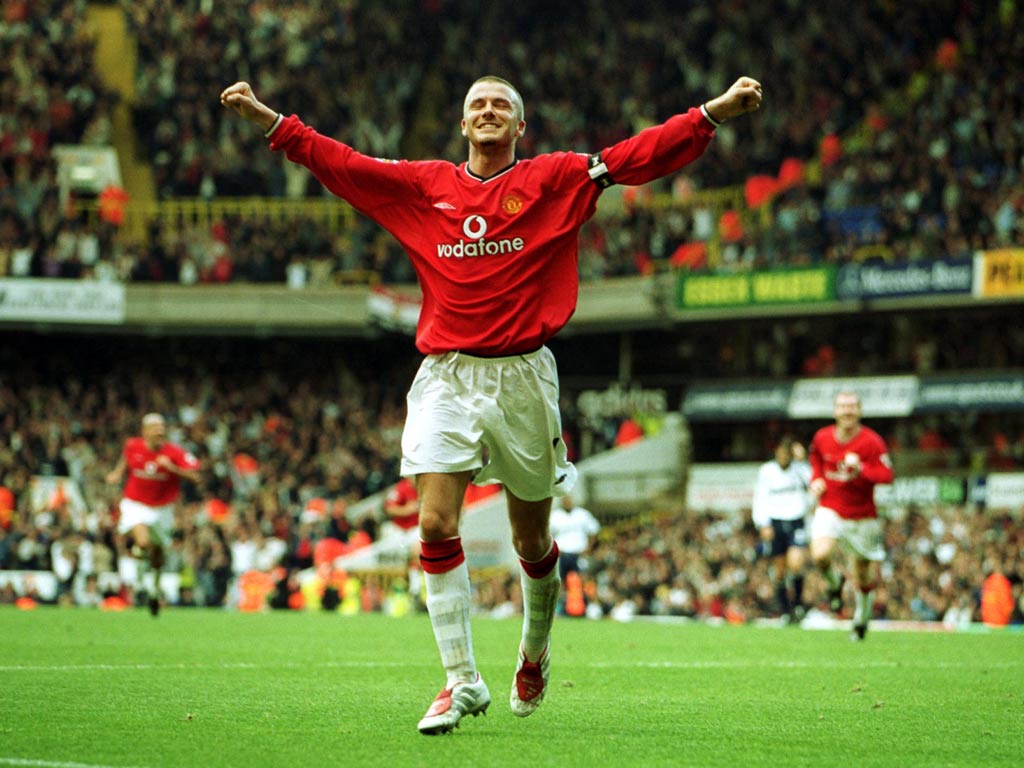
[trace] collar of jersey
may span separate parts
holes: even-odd
[[[483,177],[471,171],[468,165],[468,162],[463,165],[465,172],[471,177],[481,182],[488,182],[503,175],[512,169],[518,162],[518,158],[516,158],[509,165],[488,177]]]

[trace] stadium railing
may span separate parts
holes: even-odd
[[[354,229],[358,214],[348,203],[334,197],[293,199],[256,197],[217,197],[212,199],[192,198],[176,198],[159,201],[128,201],[123,204],[123,222],[119,228],[129,242],[144,241],[149,224],[155,220],[166,226],[208,228],[217,222],[228,218],[257,219],[272,222],[283,222],[300,218],[312,221],[331,234]],[[650,211],[656,215],[671,210],[709,209],[716,223],[707,241],[709,267],[719,263],[724,236],[718,223],[726,211],[736,211],[745,228],[765,227],[770,221],[771,213],[769,205],[754,209],[747,207],[742,186],[723,188],[691,191],[681,198],[673,193],[644,194],[642,188],[634,194],[626,194],[631,188],[624,190],[618,206],[612,206],[609,216],[622,216],[628,206]],[[101,203],[94,199],[75,200],[75,209],[83,214],[88,225],[95,226],[101,218]]]
[[[272,222],[282,222],[300,218],[313,220],[332,233],[352,229],[356,220],[356,212],[350,205],[336,198],[288,199],[281,198],[247,197],[239,198],[220,197],[208,200],[199,198],[179,198],[160,201],[128,201],[123,208],[124,219],[122,227],[127,239],[136,241],[144,237],[149,223],[156,220],[166,225],[180,226],[207,227],[226,218],[260,219]],[[100,204],[97,200],[84,199],[75,202],[77,210],[83,213],[89,225],[95,225],[100,219]]]

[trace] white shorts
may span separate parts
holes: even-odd
[[[424,473],[449,473],[479,470],[472,481],[481,485],[501,483],[518,498],[532,502],[567,494],[575,484],[577,472],[569,461],[561,432],[558,375],[553,355],[545,346],[528,354],[496,358],[480,358],[457,352],[427,356],[421,365],[407,396],[408,412],[402,439],[402,474],[409,477]]]
[[[885,554],[882,525],[878,518],[870,518],[853,520],[842,518],[832,509],[820,506],[815,510],[811,526],[811,541],[825,538],[837,540],[857,556],[866,560],[881,562],[885,560]]]
[[[174,523],[173,504],[169,504],[158,507],[152,507],[132,499],[122,498],[120,505],[120,518],[118,524],[118,532],[123,535],[132,531],[136,525],[143,525],[149,528],[151,535],[156,542],[162,544],[170,544]]]

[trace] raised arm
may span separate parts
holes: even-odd
[[[762,96],[761,83],[749,77],[741,77],[723,94],[707,102],[702,106],[674,116],[661,125],[650,127],[630,138],[613,145],[591,159],[589,173],[601,189],[613,183],[633,185],[640,185],[675,172],[698,158],[705,150],[713,137],[715,128],[724,121],[760,108]]]
[[[385,207],[395,210],[405,210],[409,215],[421,196],[407,162],[384,160],[363,155],[344,143],[322,135],[293,115],[286,117],[260,102],[248,83],[240,81],[223,90],[220,97],[221,104],[260,128],[269,139],[271,150],[283,150],[289,160],[307,167],[328,190],[376,220],[374,210]],[[406,202],[407,208],[395,207],[396,202]]]

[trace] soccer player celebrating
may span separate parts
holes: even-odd
[[[180,492],[181,478],[197,482],[200,475],[200,465],[195,456],[176,445],[166,441],[166,425],[162,415],[150,412],[143,417],[141,436],[128,438],[117,466],[107,475],[107,483],[120,484],[127,468],[129,472],[120,504],[118,531],[121,535],[131,534],[142,573],[142,585],[147,594],[149,610],[154,617],[158,615],[160,607],[159,574],[164,562],[164,547],[169,545],[173,527],[173,509]]]
[[[421,560],[427,587],[427,607],[448,681],[417,726],[424,735],[450,732],[464,716],[485,713],[491,697],[476,668],[470,630],[470,583],[459,531],[461,504],[468,482],[505,484],[513,544],[522,566],[524,625],[509,702],[514,713],[525,718],[537,709],[547,690],[551,652],[549,638],[559,594],[558,549],[548,530],[553,495],[569,493],[577,476],[561,439],[557,368],[546,343],[565,325],[577,307],[578,230],[594,213],[600,192],[615,183],[638,185],[675,172],[702,155],[719,123],[759,108],[762,85],[744,76],[719,97],[595,154],[551,153],[528,159],[516,158],[516,143],[526,129],[523,100],[513,85],[499,77],[485,75],[470,86],[464,101],[460,128],[468,143],[468,161],[457,165],[444,161],[396,161],[370,158],[259,102],[249,84],[240,81],[222,91],[221,102],[264,130],[273,148],[308,168],[331,191],[390,231],[406,250],[424,293],[415,346],[426,356],[409,390],[401,473],[416,480],[420,503]]]
[[[873,497],[874,485],[892,482],[894,476],[887,447],[881,435],[861,424],[861,400],[855,392],[841,391],[834,398],[834,426],[823,427],[814,435],[810,450],[810,462],[812,469],[811,491],[819,499],[811,526],[811,557],[824,576],[829,586],[830,609],[836,614],[842,610],[842,592],[846,578],[833,567],[833,551],[840,540],[853,555],[856,593],[852,640],[863,640],[872,614],[875,589],[880,578],[879,563],[885,559],[882,528]]]
[[[759,469],[756,480],[751,519],[760,532],[765,557],[771,558],[775,581],[777,602],[785,620],[798,619],[802,616],[803,574],[807,543],[805,522],[810,500],[809,494],[810,470],[803,446],[786,436],[776,446],[773,460],[764,463]]]

